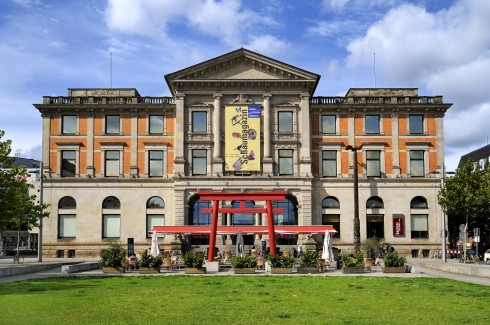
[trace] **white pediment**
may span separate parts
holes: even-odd
[[[258,79],[256,80],[265,79],[269,80],[272,79],[280,79],[279,77],[270,73],[265,72],[252,67],[250,67],[244,64],[239,64],[226,69],[219,72],[215,74],[211,74],[205,77],[205,79],[211,79],[215,80],[218,79],[237,80]]]

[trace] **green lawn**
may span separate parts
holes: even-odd
[[[490,300],[490,287],[470,284],[443,279],[415,278],[257,276],[143,276],[133,277],[53,278],[0,284],[0,324],[228,324],[442,324],[488,324],[488,320],[482,317],[487,314]]]

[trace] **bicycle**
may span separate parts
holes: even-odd
[[[24,262],[24,257],[19,254],[18,252],[14,252],[13,259],[13,263],[15,264],[19,264],[23,262]]]

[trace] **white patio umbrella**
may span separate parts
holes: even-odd
[[[243,248],[244,250],[243,241],[243,236],[241,230],[239,230],[237,234],[236,243],[236,256],[240,256],[243,257]]]
[[[322,259],[323,259],[327,262],[333,261],[334,257],[333,255],[332,244],[332,240],[329,231],[326,231],[324,241],[322,255]]]
[[[302,235],[298,235],[297,247],[297,251],[298,255],[301,255],[303,251],[302,242]]]
[[[153,231],[151,242],[151,247],[150,254],[155,257],[159,255],[160,253],[158,241],[157,231]]]

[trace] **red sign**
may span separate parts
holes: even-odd
[[[393,236],[397,237],[404,236],[404,218],[394,217],[393,220]]]

